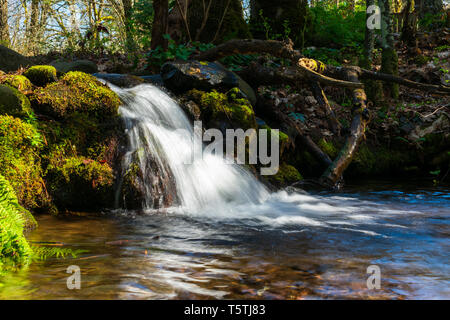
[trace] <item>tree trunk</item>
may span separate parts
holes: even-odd
[[[9,46],[10,40],[9,34],[8,17],[8,1],[6,0],[0,0],[0,45],[2,45]]]
[[[221,43],[228,40],[237,38],[242,39],[251,37],[247,24],[244,19],[243,9],[241,0],[212,0],[209,10],[205,10],[208,6],[211,0],[192,0],[188,10],[189,29],[192,38],[205,43]],[[207,16],[205,18],[205,12],[207,12]],[[201,26],[206,21],[205,26]]]
[[[393,75],[398,77],[398,57],[397,53],[395,49],[394,40],[392,29],[392,17],[389,0],[380,0],[379,3],[381,11],[381,17],[382,51],[382,61],[381,72]],[[388,83],[384,87],[388,93],[388,95],[395,99],[397,99],[399,95],[399,88],[398,84],[394,83]]]
[[[373,66],[373,55],[375,39],[375,29],[366,25],[365,36],[364,49],[363,54],[360,61],[360,67],[371,70]],[[369,100],[376,104],[382,99],[382,84],[378,81],[368,79],[364,81],[367,96]],[[366,0],[366,8],[375,5],[375,0]],[[366,15],[366,21],[369,21],[369,18],[372,16],[373,12],[367,12]]]
[[[275,1],[271,0],[252,0],[251,17],[251,30],[255,38],[268,40],[271,39],[291,38],[296,46],[303,47],[304,41],[306,22],[308,10],[308,0],[279,0]]]
[[[28,27],[27,34],[27,41],[28,45],[27,47],[27,51],[33,55],[37,54],[37,46],[39,42],[37,38],[38,25],[39,21],[39,0],[32,0],[31,3],[31,12],[30,23]]]
[[[124,16],[125,29],[126,41],[126,49],[130,52],[128,53],[132,53],[134,52],[136,48],[133,33],[132,21],[133,5],[133,1],[131,0],[122,0]]]
[[[152,50],[160,46],[166,51],[168,43],[164,36],[166,34],[168,34],[168,27],[169,7],[168,0],[154,0],[153,2],[154,14],[154,18],[152,30],[152,35],[151,46]]]

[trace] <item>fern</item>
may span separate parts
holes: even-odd
[[[35,222],[30,213],[19,205],[17,198],[9,182],[0,174],[0,266],[6,264],[19,264],[31,256],[32,252],[31,248],[25,238],[23,232],[26,225]]]
[[[56,258],[60,258],[64,259],[70,256],[73,258],[77,258],[80,254],[87,252],[88,251],[79,249],[75,250],[68,248],[51,247],[39,246],[34,246],[32,247],[33,251],[33,258],[37,260],[47,260],[47,259],[55,257]]]

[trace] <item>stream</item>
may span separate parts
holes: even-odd
[[[34,243],[42,242],[58,244],[66,248],[88,250],[76,258],[51,259],[34,263],[22,271],[5,276],[0,287],[0,299],[19,299],[362,299],[450,299],[449,258],[449,234],[450,197],[448,188],[409,182],[404,184],[381,181],[347,184],[342,193],[274,194],[265,204],[243,207],[233,216],[220,215],[216,212],[188,213],[176,210],[131,212],[115,212],[79,217],[54,217],[47,215],[36,216],[40,226],[27,236]],[[68,265],[78,265],[81,270],[81,290],[69,290],[66,285]],[[366,282],[369,275],[366,271],[369,265],[378,265],[381,271],[381,289],[368,289]]]

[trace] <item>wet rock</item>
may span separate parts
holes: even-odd
[[[0,70],[7,71],[5,72],[15,71],[23,67],[24,68],[28,67],[28,66],[32,65],[31,61],[27,58],[20,54],[4,46],[0,45]]]
[[[169,62],[163,65],[161,71],[161,75],[165,86],[174,92],[181,93],[194,89],[205,91],[210,91],[214,89],[221,91],[227,91],[235,87],[239,88],[249,101],[255,106],[256,100],[256,95],[252,88],[236,74],[228,70],[218,63],[211,62],[189,61],[180,61],[176,62]]]
[[[95,73],[92,75],[100,79],[105,80],[121,88],[131,88],[138,85],[145,83],[151,84],[159,86],[163,86],[164,84],[162,79],[160,75],[156,75],[138,76],[128,74],[106,73]]]
[[[64,61],[56,61],[51,63],[56,69],[59,73],[66,73],[72,71],[80,71],[86,73],[92,74],[98,72],[98,68],[96,64],[93,62],[89,60],[77,60],[75,61],[70,62]]]

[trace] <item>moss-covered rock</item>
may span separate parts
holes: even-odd
[[[60,161],[56,161],[48,166],[46,178],[48,185],[48,190],[52,196],[58,208],[70,210],[81,210],[85,211],[96,210],[107,207],[111,207],[114,197],[114,192],[113,188],[114,180],[114,176],[112,168],[106,163],[101,163],[97,161],[83,157],[72,157]]]
[[[226,93],[221,93],[215,90],[209,92],[205,92],[194,89],[188,93],[200,107],[202,114],[202,119],[206,122],[208,127],[222,128],[240,128],[244,130],[257,127],[254,111],[249,101],[241,96],[239,88],[234,88]]]
[[[20,204],[29,209],[34,209],[48,207],[50,200],[46,192],[44,182],[42,178],[42,172],[39,155],[43,144],[42,137],[35,127],[30,124],[25,123],[20,119],[9,116],[0,116],[0,174],[4,176],[11,184],[19,200]]]
[[[29,59],[22,55],[2,45],[0,45],[0,70],[2,70],[6,72],[10,72],[15,71],[21,68],[21,67],[25,68],[31,65],[32,64]]]
[[[285,187],[303,179],[303,178],[299,172],[294,166],[284,163],[279,166],[279,171],[274,175],[270,176],[266,176],[266,178],[269,182],[277,187]]]
[[[56,61],[51,64],[56,68],[56,70],[60,73],[64,73],[62,74],[72,71],[78,71],[91,74],[98,72],[98,68],[96,64],[93,62],[89,60],[77,60],[73,61]]]
[[[24,76],[28,78],[34,85],[42,87],[45,86],[50,83],[53,82],[57,81],[57,72],[55,68],[56,67],[45,65],[39,65],[29,68],[24,74]]]
[[[11,115],[17,117],[23,117],[31,113],[31,109],[30,102],[26,96],[16,89],[12,87],[5,85],[0,85],[0,114],[6,114]]]
[[[29,79],[22,75],[6,74],[4,75],[0,75],[0,84],[2,84],[7,85],[16,89],[17,89],[22,92],[24,91],[28,91],[32,89],[32,85]]]
[[[105,85],[101,83],[93,76],[80,72],[69,72],[62,77],[59,81],[48,85],[44,88],[36,89],[31,99],[33,105],[38,111],[60,119],[76,112],[85,113],[99,120],[105,120],[112,117],[117,117],[120,104],[120,100],[116,93],[111,90]]]

